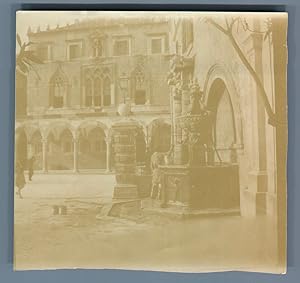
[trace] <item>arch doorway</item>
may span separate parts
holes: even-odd
[[[213,113],[213,127],[212,131],[213,143],[220,157],[223,162],[229,162],[234,163],[236,162],[235,151],[233,147],[236,142],[236,129],[235,124],[234,113],[232,104],[229,92],[223,80],[218,78],[213,82],[209,91],[208,97],[207,106]],[[217,161],[217,157],[215,153],[214,159]]]
[[[98,127],[90,128],[85,128],[81,129],[79,139],[79,169],[106,169],[106,164],[107,148],[105,138],[105,134],[102,128]]]
[[[64,129],[60,132],[56,131],[55,130],[49,133],[48,140],[48,170],[73,170],[73,135],[69,129]]]
[[[145,137],[144,133],[142,129],[139,129],[137,134],[136,137],[136,161],[138,165],[144,165],[146,160],[146,146]]]
[[[151,140],[150,149],[152,153],[157,152],[166,152],[170,150],[171,142],[171,125],[165,122],[166,121],[157,120],[152,123],[152,124],[150,128]]]
[[[42,137],[40,131],[36,130],[38,131],[35,131],[31,138],[30,145],[31,150],[29,157],[33,156],[35,157],[34,168],[36,170],[41,170],[42,168]]]

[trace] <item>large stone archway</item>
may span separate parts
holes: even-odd
[[[99,121],[95,120],[86,120],[80,124],[76,130],[76,137],[78,145],[78,169],[82,170],[87,169],[105,169],[109,173],[112,169],[113,163],[114,156],[113,158],[112,142],[110,130],[108,125]]]
[[[106,169],[107,159],[108,158],[107,153],[106,135],[104,131],[101,127],[98,126],[94,127],[79,127],[79,134],[78,138],[79,143],[78,162],[78,169]]]
[[[166,152],[170,150],[171,148],[171,124],[165,119],[159,118],[154,120],[150,123],[148,127],[149,143],[149,148],[151,152],[151,153],[158,152]]]
[[[225,162],[235,163],[236,161],[235,147],[237,138],[236,130],[235,115],[232,104],[230,95],[225,83],[222,79],[218,78],[213,81],[213,82],[210,88],[207,99],[206,104],[207,108],[212,112],[213,120],[212,136],[214,147],[218,154],[217,157],[220,158],[220,161]]]
[[[32,135],[31,136],[29,141],[28,139],[28,156],[29,158],[34,156],[35,160],[34,164],[33,165],[35,170],[42,170],[43,166],[43,143],[43,139],[41,131],[38,128],[37,131],[36,129]]]
[[[243,138],[243,126],[239,91],[234,81],[233,75],[229,69],[223,64],[218,63],[212,66],[209,70],[207,74],[203,89],[204,95],[204,103],[210,107],[217,106],[212,104],[218,103],[220,98],[227,99],[227,105],[232,111],[232,116],[234,125],[235,135],[235,147],[241,149],[242,149],[244,145]],[[223,98],[222,94],[223,88],[226,93]]]
[[[73,166],[73,153],[74,149],[73,142],[73,135],[71,131],[67,128],[58,131],[57,129],[51,131],[48,136],[47,165],[49,170],[72,170]]]

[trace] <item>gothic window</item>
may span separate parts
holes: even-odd
[[[136,105],[142,105],[146,103],[146,84],[144,75],[142,71],[140,70],[135,70],[135,71],[133,74],[133,87],[134,101]]]
[[[68,84],[67,78],[66,76],[62,70],[59,66],[56,72],[55,72],[50,81],[49,106],[55,108],[60,108],[65,107],[67,103],[66,98],[67,100]]]
[[[101,106],[101,79],[97,77],[96,79],[95,77],[94,84],[94,106]]]
[[[62,108],[64,105],[64,101],[65,87],[63,79],[60,77],[56,77],[54,83],[54,90],[53,103],[53,107],[56,108]]]
[[[111,83],[109,78],[107,77],[106,77],[103,82],[103,104],[104,106],[108,106],[111,105]]]
[[[93,72],[93,73],[88,71],[86,74],[85,87],[85,106],[88,107],[93,107],[110,106],[111,104],[111,80],[109,75],[109,71],[102,70],[100,68]]]
[[[87,79],[85,85],[85,105],[88,107],[92,106],[92,81],[91,79]]]

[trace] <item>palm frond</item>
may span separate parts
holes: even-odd
[[[20,47],[22,47],[22,42],[19,34],[17,32],[16,38],[17,36],[17,41]]]

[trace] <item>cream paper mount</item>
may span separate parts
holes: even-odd
[[[231,270],[286,273],[286,170],[287,136],[287,13],[158,12],[48,11],[18,11],[16,26],[15,202],[14,209],[14,265],[16,270],[74,268],[98,268],[190,272],[202,272]]]

